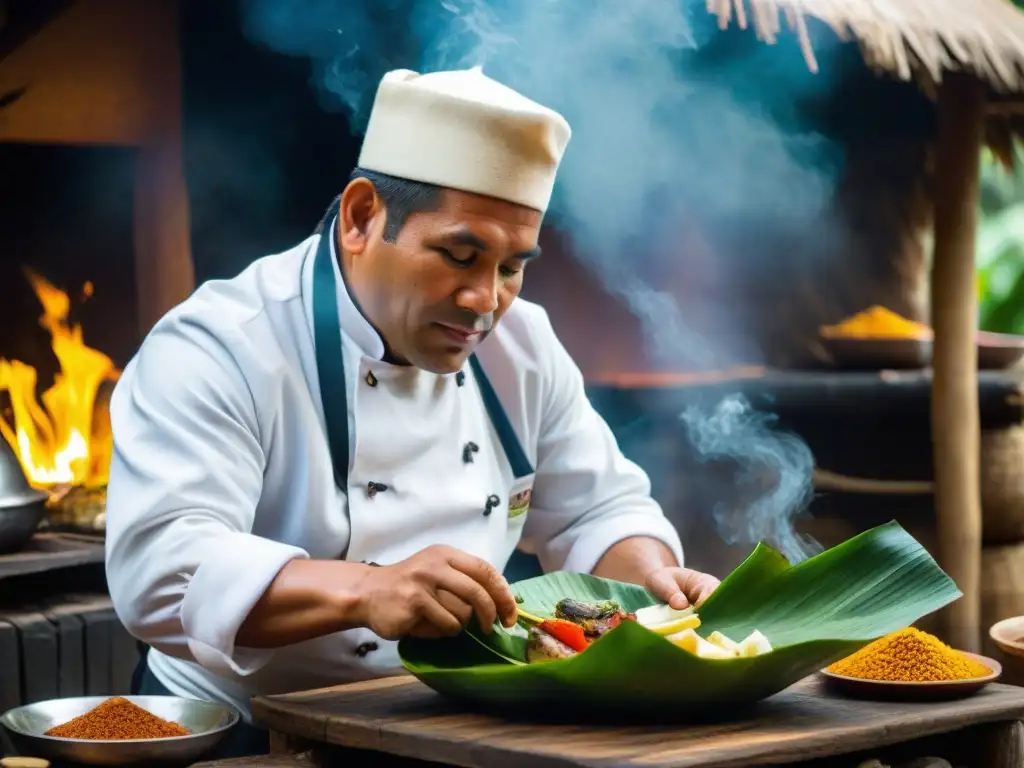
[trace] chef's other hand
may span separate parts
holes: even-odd
[[[668,603],[672,608],[682,609],[692,605],[699,607],[721,582],[711,575],[690,569],[673,566],[659,568],[651,573],[647,578],[645,586],[650,593]]]
[[[358,586],[360,623],[384,639],[395,640],[408,636],[431,638],[457,635],[468,623],[474,614],[484,632],[490,632],[496,619],[509,628],[517,620],[517,605],[508,584],[500,572],[486,561],[449,546],[435,544],[394,565],[371,567]]]

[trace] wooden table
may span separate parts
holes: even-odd
[[[466,768],[640,768],[736,768],[740,766],[792,764],[857,766],[857,760],[878,757],[893,762],[928,756],[946,757],[955,765],[1001,768],[1024,765],[1024,690],[995,683],[972,697],[956,701],[924,703],[885,703],[840,698],[826,693],[817,678],[809,678],[764,702],[753,715],[735,721],[692,725],[575,725],[514,721],[473,712],[447,701],[411,677],[402,676],[301,693],[254,698],[253,717],[271,730],[276,752],[307,750],[307,755],[294,765],[342,764],[338,760],[359,758],[347,764],[390,766],[450,765]]]

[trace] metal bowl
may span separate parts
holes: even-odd
[[[46,492],[33,489],[26,480],[17,457],[4,440],[0,438],[0,554],[7,554],[21,550],[32,537],[45,515],[45,506],[48,496]]]
[[[238,713],[230,708],[207,701],[169,696],[123,696],[129,701],[159,717],[179,724],[191,731],[191,735],[156,739],[116,740],[95,740],[60,738],[43,735],[47,730],[90,711],[112,696],[92,696],[56,699],[25,705],[8,711],[0,717],[0,722],[20,755],[88,764],[112,766],[168,764],[188,765],[196,761],[215,747],[239,719]]]

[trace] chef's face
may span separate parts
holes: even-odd
[[[521,290],[525,265],[540,253],[537,245],[542,216],[538,211],[491,198],[444,189],[435,210],[411,214],[393,242],[384,238],[387,212],[369,180],[358,179],[350,183],[341,198],[339,242],[347,278],[364,313],[382,335],[392,358],[441,375],[459,370],[476,347],[496,325]]]

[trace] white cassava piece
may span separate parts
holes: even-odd
[[[405,69],[390,71],[381,80],[375,98],[358,164],[363,169],[505,200],[544,212],[548,207],[559,164],[572,133],[569,125],[561,115],[490,78],[478,68],[421,74]]]

